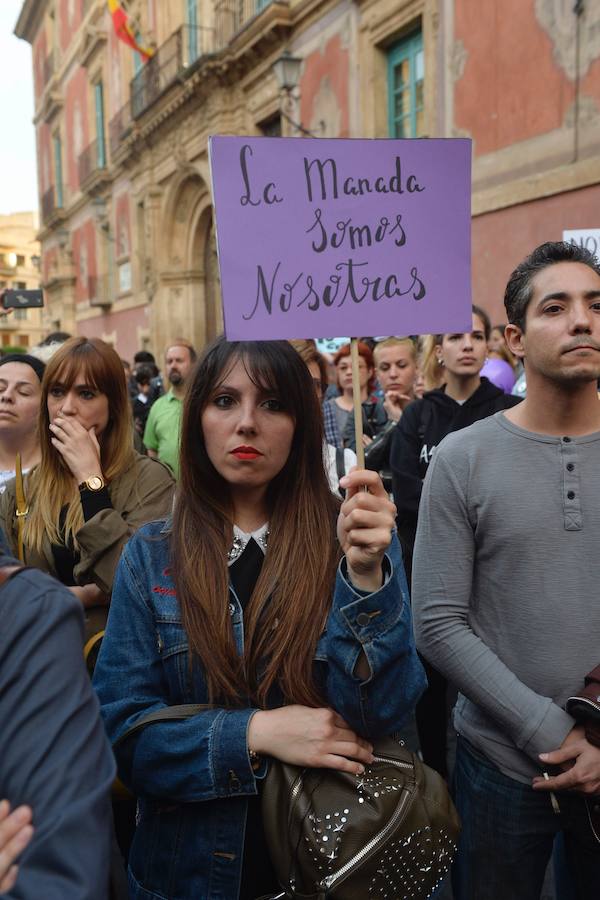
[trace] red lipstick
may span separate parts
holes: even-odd
[[[263,455],[262,453],[252,446],[242,445],[230,451],[237,459],[244,460],[253,460]]]

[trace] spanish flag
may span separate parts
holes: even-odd
[[[131,26],[127,14],[118,0],[108,0],[108,7],[111,14],[116,35],[121,40],[139,53],[145,62],[151,58],[154,52],[152,49],[142,47],[137,41],[136,36]]]

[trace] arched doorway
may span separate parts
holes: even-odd
[[[202,294],[201,300],[204,313],[204,339],[207,344],[223,331],[223,323],[218,262],[214,221],[212,213],[212,205],[199,210],[199,214],[193,228],[191,250],[191,260],[194,266],[200,266],[202,273],[201,284],[198,285],[198,302]]]
[[[199,350],[222,329],[218,272],[210,192],[204,179],[191,165],[172,185],[163,209],[161,252],[160,300],[156,307],[154,328],[157,344],[164,347],[168,341],[178,336],[189,338]]]

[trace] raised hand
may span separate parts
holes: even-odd
[[[94,429],[86,430],[75,417],[58,415],[49,426],[52,436],[50,441],[63,458],[78,484],[95,475],[101,475],[100,448]]]
[[[361,590],[376,591],[381,587],[383,578],[382,564],[385,553],[391,543],[391,537],[395,524],[396,508],[390,500],[378,474],[373,471],[355,468],[340,480],[340,486],[346,490],[345,499],[341,507],[337,528],[338,537],[348,565],[348,573],[353,585]]]
[[[384,407],[390,420],[398,422],[401,417],[402,413],[406,407],[415,398],[395,390],[390,390],[385,393],[384,400]]]

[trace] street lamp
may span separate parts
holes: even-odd
[[[318,135],[306,128],[293,118],[296,98],[295,93],[299,83],[303,59],[292,55],[287,48],[278,59],[272,64],[272,69],[278,84],[282,101],[280,105],[281,114],[299,133],[316,138]],[[324,129],[324,122],[320,122],[322,133]]]
[[[303,60],[301,58],[292,56],[288,48],[275,62],[272,67],[280,89],[290,95],[298,85],[300,77],[300,72]]]

